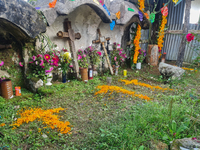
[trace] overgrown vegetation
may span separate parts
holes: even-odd
[[[200,87],[198,84],[200,80],[199,73],[194,71],[187,71],[180,81],[170,81],[173,91],[166,91],[152,90],[148,88],[136,85],[126,85],[118,80],[123,78],[122,74],[123,70],[121,69],[118,76],[113,76],[112,84],[123,88],[129,90],[151,97],[151,101],[147,102],[139,98],[114,92],[110,97],[108,94],[95,96],[94,93],[97,91],[96,86],[106,84],[106,76],[101,76],[97,77],[85,84],[84,82],[73,80],[64,84],[56,81],[53,86],[40,88],[39,93],[34,94],[22,88],[22,96],[7,100],[0,97],[0,124],[5,123],[5,126],[0,127],[0,147],[6,147],[9,149],[20,149],[24,148],[29,149],[114,149],[154,149],[151,142],[155,141],[165,143],[169,146],[169,142],[175,139],[187,137],[197,137],[200,133],[200,119],[198,115],[200,112],[199,108],[200,96]],[[73,126],[71,135],[61,134],[55,129],[45,128],[41,121],[36,121],[21,125],[18,129],[12,130],[11,124],[18,118],[17,111],[26,107],[48,109],[63,107],[66,110],[59,113],[60,120],[65,121],[69,121]],[[143,69],[138,71],[132,70],[128,70],[128,80],[136,79],[147,84],[160,86],[164,88],[171,86],[168,84],[163,84],[163,80],[154,72],[157,68],[147,66],[143,64]]]

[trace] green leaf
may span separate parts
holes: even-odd
[[[172,130],[174,134],[176,131],[176,127],[177,125],[175,121],[173,119],[172,122]]]
[[[138,150],[144,150],[145,147],[143,145],[141,146],[140,146]]]
[[[169,139],[168,135],[165,135],[161,138],[165,141]]]

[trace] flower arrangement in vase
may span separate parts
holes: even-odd
[[[141,64],[144,60],[146,56],[146,51],[142,49],[141,50],[140,48],[139,53],[137,61],[136,66],[137,69],[141,69]]]
[[[115,68],[115,75],[119,74],[118,73],[119,64],[120,66],[121,64],[121,63],[125,61],[126,57],[127,59],[126,53],[121,52],[124,50],[121,48],[117,48],[121,46],[119,45],[121,44],[113,43],[113,50],[111,54],[111,62],[113,66],[114,64]]]
[[[87,47],[84,51],[87,55],[88,54],[89,59],[90,63],[91,66],[98,65],[100,63],[101,59],[101,57],[102,53],[99,51],[93,48],[95,47],[92,46]]]
[[[86,81],[84,82],[88,81],[88,76],[87,69],[89,64],[88,63],[88,59],[89,59],[86,51],[84,51],[81,49],[79,49],[77,53],[78,62],[80,69],[82,81]]]
[[[62,49],[61,51],[55,50],[56,55],[59,57],[59,67],[61,68],[62,72],[62,82],[65,83],[66,81],[66,76],[69,69],[70,68],[74,66],[72,65],[71,64],[72,60],[71,55],[70,51],[69,53],[68,50],[66,48],[62,48]]]

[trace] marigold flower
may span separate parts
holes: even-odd
[[[5,123],[1,123],[3,124],[0,124],[0,128],[1,127],[5,126]]]

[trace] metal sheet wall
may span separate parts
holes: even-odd
[[[167,20],[168,20],[167,25],[169,27],[168,30],[182,30],[183,28],[183,21],[185,4],[185,0],[184,0],[177,5],[178,6],[174,6],[175,4],[171,1],[169,4],[169,9],[168,13],[169,13]],[[177,59],[179,48],[181,41],[181,34],[166,34],[163,46],[162,53],[165,52],[167,53],[166,58],[168,60],[177,60]],[[194,52],[191,46],[198,45],[200,46],[200,43],[195,43],[197,42],[193,41],[186,45],[186,47],[184,61],[187,62],[192,62],[193,60],[197,55],[198,54]],[[190,24],[189,30],[198,30],[200,29],[200,25],[196,24]],[[165,3],[169,0],[163,0],[162,2]],[[160,2],[159,6],[161,9],[162,5],[162,4]]]

